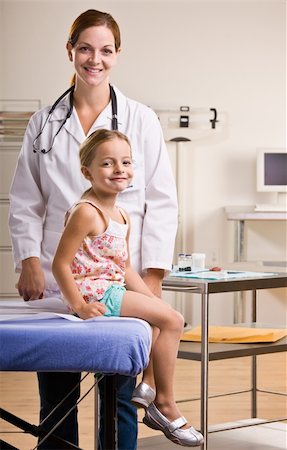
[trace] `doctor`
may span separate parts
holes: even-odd
[[[116,22],[109,14],[94,10],[86,10],[72,24],[66,48],[68,56],[74,67],[75,73],[71,88],[55,105],[43,109],[33,115],[27,127],[10,192],[10,208],[9,223],[12,240],[16,271],[20,273],[18,285],[19,294],[26,300],[59,296],[59,289],[52,275],[51,266],[55,250],[62,232],[65,213],[89,185],[79,171],[79,147],[86,137],[99,128],[118,129],[129,137],[132,145],[134,165],[134,179],[132,185],[121,194],[119,203],[130,215],[132,222],[130,244],[133,264],[142,275],[145,282],[156,295],[160,296],[162,279],[165,271],[171,268],[177,224],[177,210],[176,189],[161,129],[157,116],[150,108],[126,97],[116,88],[109,85],[110,74],[117,61],[120,50],[120,31]],[[120,450],[136,450],[137,430],[137,416],[135,408],[129,403],[136,381],[129,377],[118,377],[118,445]],[[58,402],[79,380],[80,374],[70,373],[38,373],[41,407],[40,420],[44,419]],[[73,411],[57,430],[58,435],[74,443],[78,444],[77,412]],[[62,405],[62,412],[68,410],[79,394],[77,390],[72,398]],[[101,420],[99,447],[105,449],[103,438],[103,420]],[[44,422],[47,429],[52,427],[56,418]],[[46,443],[39,448],[46,449],[50,446]],[[105,406],[102,400],[101,411]]]

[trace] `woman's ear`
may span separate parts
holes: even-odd
[[[87,180],[92,181],[92,177],[88,168],[84,166],[82,166],[81,169],[81,171],[84,176]]]
[[[67,42],[66,47],[68,54],[69,60],[72,61],[73,61],[72,46],[70,42]]]

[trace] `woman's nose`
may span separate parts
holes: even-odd
[[[99,63],[101,59],[100,56],[100,52],[98,50],[94,50],[91,52],[90,59],[95,63]]]

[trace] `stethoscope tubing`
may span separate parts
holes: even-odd
[[[44,123],[39,132],[35,138],[32,144],[34,153],[45,154],[49,153],[52,149],[56,138],[65,124],[72,114],[73,108],[73,95],[75,87],[74,85],[68,89],[54,102],[49,111]],[[36,146],[36,142],[38,141],[44,130],[49,119],[59,103],[64,97],[68,95],[69,93],[69,107],[68,111],[64,120],[55,134],[52,138],[51,144],[48,149],[42,149]],[[118,130],[117,105],[117,100],[115,92],[113,86],[109,85],[110,89],[110,93],[112,112],[112,130]]]

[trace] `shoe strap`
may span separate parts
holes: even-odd
[[[176,429],[180,428],[187,423],[187,422],[186,418],[182,416],[172,422],[169,423],[167,427],[168,429],[171,433],[175,431]]]

